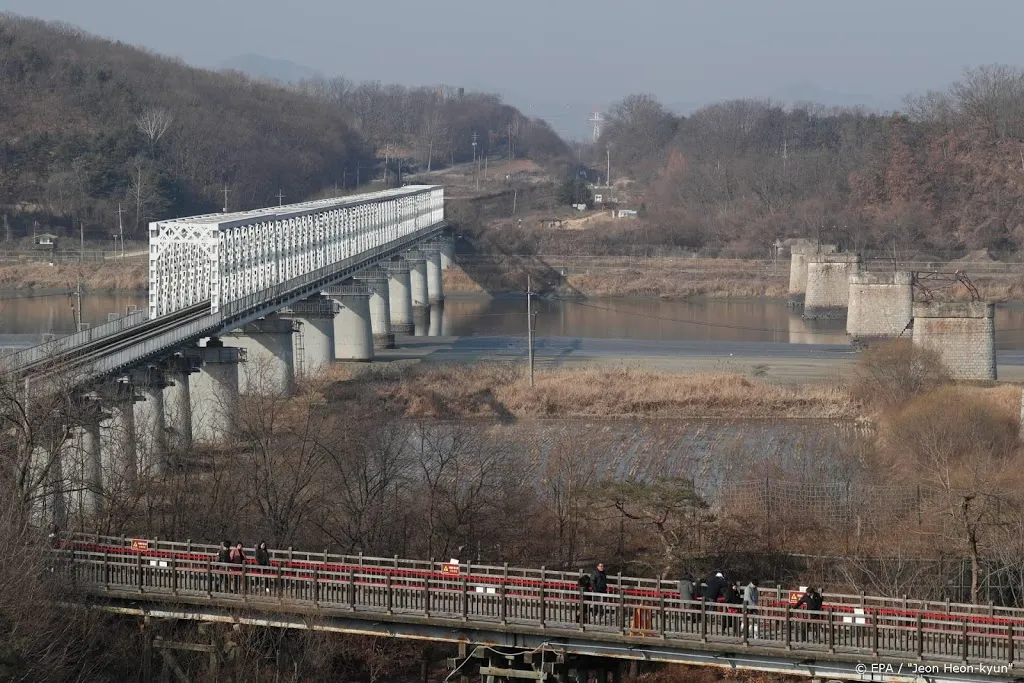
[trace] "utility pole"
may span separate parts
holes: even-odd
[[[119,202],[118,206],[119,232],[121,247],[120,251],[122,261],[124,258],[124,240],[123,229],[122,210],[122,206]]]
[[[508,126],[508,135],[507,133],[508,141],[508,159],[511,163],[512,155],[512,126],[511,122]]]
[[[347,191],[347,169],[346,167],[343,171],[343,186]]]
[[[475,166],[477,160],[476,155],[478,135],[476,131],[474,131],[472,137],[473,161]]]
[[[610,164],[610,144],[606,149],[607,160],[606,177],[606,182],[608,189],[609,195],[611,195],[611,187]]]
[[[277,197],[279,200],[279,206],[280,208],[283,204],[283,196],[284,196],[282,191],[280,187]]]
[[[356,183],[355,187],[358,188],[360,184],[360,174],[361,166],[360,162],[357,162],[356,177]]]
[[[514,195],[512,211],[512,212],[513,217],[516,213],[518,188],[514,188]]]
[[[531,277],[528,273],[527,307],[528,329],[528,357],[530,380],[530,386],[534,388],[534,339],[533,326],[532,301],[532,288]]]
[[[77,305],[73,307],[73,315],[75,323],[75,328],[76,332],[82,330],[82,299],[81,276],[81,268],[80,266],[76,278],[76,301]]]
[[[84,223],[79,216],[80,236],[80,264],[84,259]]]
[[[224,199],[223,212],[227,214],[228,208],[228,198],[229,190],[227,185],[225,184],[223,189]]]

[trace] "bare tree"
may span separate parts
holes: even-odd
[[[152,107],[142,112],[136,119],[136,125],[138,129],[149,141],[151,156],[155,151],[156,145],[167,132],[172,124],[174,119],[173,114],[167,109],[160,107]]]

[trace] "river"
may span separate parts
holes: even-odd
[[[848,344],[843,321],[805,321],[783,301],[758,299],[705,299],[667,300],[651,298],[619,298],[615,299],[565,300],[539,300],[535,304],[537,337],[544,338],[622,339],[659,341],[770,342],[789,344]],[[520,297],[452,296],[446,302],[440,327],[432,325],[429,332],[461,337],[519,336],[525,334],[525,301]],[[45,333],[67,334],[74,330],[72,299],[65,294],[22,294],[13,292],[0,299],[0,335],[37,335]],[[144,294],[89,294],[82,297],[83,320],[93,325],[105,322],[109,313],[124,313],[128,306],[146,306]],[[997,347],[1002,350],[1024,349],[1024,304],[1017,302],[996,306]]]

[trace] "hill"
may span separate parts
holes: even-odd
[[[304,80],[323,77],[321,73],[307,66],[283,59],[277,59],[251,53],[230,58],[221,64],[222,68],[241,72],[250,77],[257,80],[265,80],[278,81],[282,83],[298,83]]]
[[[734,100],[705,107],[686,117],[675,117],[651,96],[632,95],[613,107],[591,160],[599,168],[610,148],[613,175],[618,181],[635,180],[649,212],[646,234],[653,245],[696,249],[711,253],[766,256],[777,238],[808,236],[839,243],[849,248],[956,255],[985,248],[1005,257],[1024,252],[1024,204],[1021,200],[1024,138],[1024,70],[999,65],[967,70],[947,91],[909,100],[900,112],[885,115],[813,105],[786,107],[764,100]]]
[[[389,158],[393,171],[401,163],[404,172],[472,160],[473,155],[512,152],[513,156],[549,159],[568,153],[566,145],[544,123],[527,118],[495,96],[448,89],[355,84],[342,79],[311,78],[294,85],[253,81],[240,72],[202,70],[139,48],[86,34],[74,27],[0,13],[0,209],[0,238],[31,234],[33,222],[58,234],[83,227],[89,237],[104,240],[117,225],[119,204],[128,236],[143,237],[148,220],[216,211],[225,205],[233,211],[270,205],[281,191],[286,201],[300,201],[341,184],[348,186],[382,176],[379,157]],[[479,136],[477,149],[472,148],[473,132]]]

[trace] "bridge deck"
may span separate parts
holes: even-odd
[[[970,670],[1010,675],[1024,639],[1024,618],[971,614],[968,606],[950,605],[948,614],[903,608],[900,600],[856,613],[850,604],[830,600],[822,612],[796,610],[769,597],[754,611],[680,600],[676,592],[644,589],[644,580],[613,576],[608,594],[582,593],[562,573],[535,572],[504,567],[476,572],[424,562],[346,558],[320,555],[319,560],[290,551],[275,551],[271,567],[222,565],[213,561],[211,545],[163,551],[155,541],[136,542],[78,537],[62,551],[74,580],[85,592],[110,599],[110,609],[167,609],[187,618],[232,620],[269,625],[388,634],[397,636],[508,645],[557,647],[612,656],[685,661],[712,656],[720,661],[757,655],[778,662],[773,670],[798,671],[809,662],[834,667],[829,675],[857,677],[855,665],[862,662],[970,664]]]

